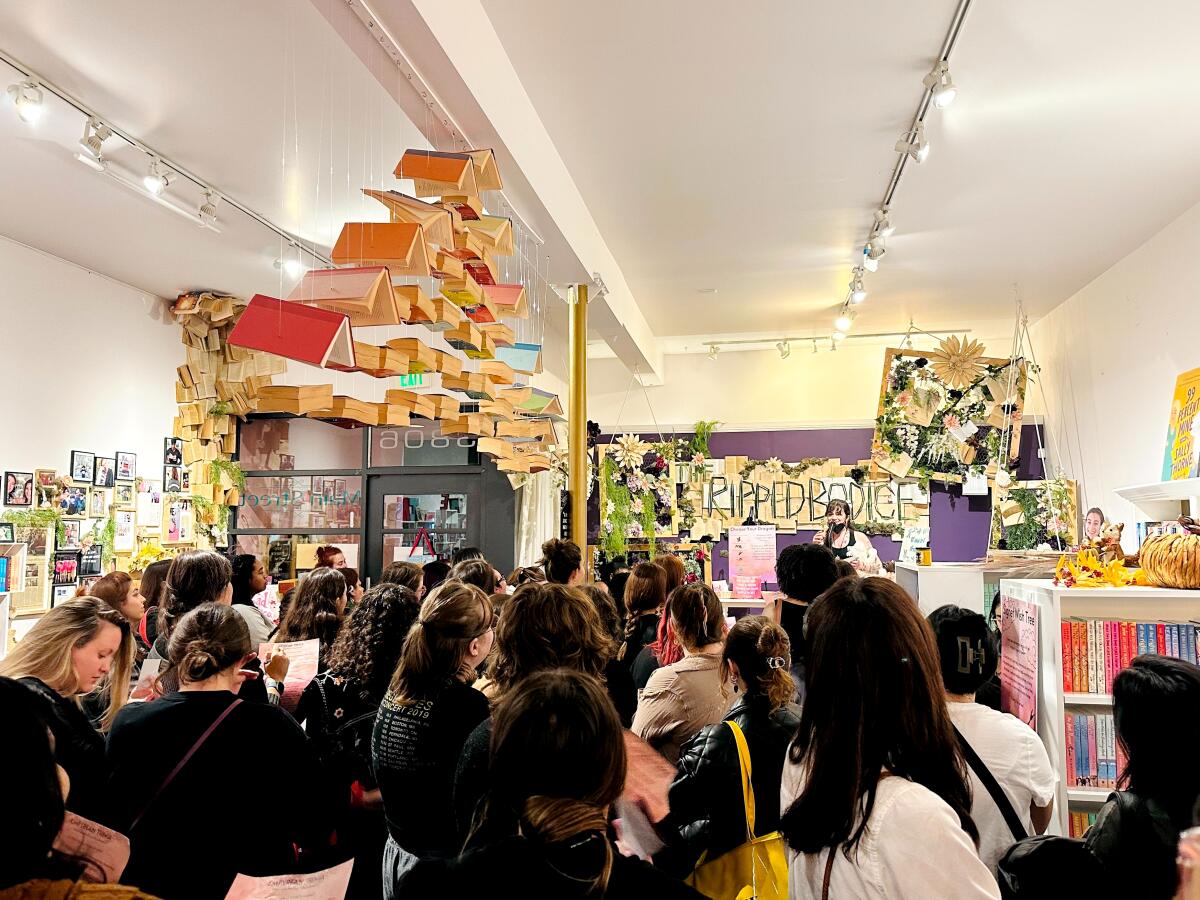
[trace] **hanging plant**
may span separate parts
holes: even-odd
[[[114,554],[113,546],[115,537],[115,520],[108,518],[102,524],[98,522],[94,525],[89,533],[90,540],[101,547],[101,561],[103,566],[107,566],[108,562],[113,558]]]
[[[721,423],[716,420],[701,420],[696,422],[693,429],[694,435],[690,443],[691,456],[699,454],[707,459],[710,455],[709,441],[716,428]]]
[[[62,512],[56,507],[44,507],[30,510],[6,510],[0,520],[13,523],[16,528],[45,529],[53,526],[55,532],[56,542],[62,542],[65,538],[65,531]]]
[[[768,460],[749,460],[739,473],[742,478],[749,478],[757,468],[761,467],[771,474],[785,474],[791,477],[797,477],[812,468],[824,465],[831,460],[825,457],[815,457],[805,458],[794,464],[783,463],[777,458],[773,457]]]
[[[618,465],[611,457],[605,456],[602,466],[602,476],[604,480],[604,493],[606,506],[603,525],[600,537],[602,549],[611,557],[624,554],[628,546],[628,531],[634,520],[632,509],[632,498],[629,489],[616,479]]]
[[[212,460],[209,464],[209,480],[215,484],[220,484],[222,476],[226,476],[243,495],[246,487],[246,476],[238,463],[227,459],[219,458]]]

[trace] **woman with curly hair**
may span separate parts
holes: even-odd
[[[497,626],[495,652],[489,665],[490,687],[489,698],[494,705],[501,703],[528,675],[548,669],[567,668],[600,677],[614,654],[616,646],[592,603],[579,591],[566,585],[549,583],[523,585],[509,599]],[[459,759],[454,788],[454,801],[459,830],[464,837],[469,831],[480,801],[489,788],[488,753],[492,725],[490,717],[479,724],[467,739]]]
[[[296,719],[302,723],[321,760],[323,769],[333,778],[351,804],[338,828],[340,846],[355,863],[347,897],[381,897],[379,875],[387,832],[380,795],[371,765],[371,739],[377,713],[419,610],[419,602],[411,589],[387,582],[367,591],[346,621],[329,655],[329,666],[305,688],[296,711]]]

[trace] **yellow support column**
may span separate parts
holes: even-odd
[[[570,362],[568,424],[569,434],[569,452],[568,463],[571,518],[571,540],[584,551],[584,577],[591,581],[591,561],[587,553],[587,506],[588,494],[587,471],[587,409],[586,360],[588,285],[572,286],[568,294],[570,309]]]

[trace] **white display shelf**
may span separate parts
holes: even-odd
[[[1200,478],[1178,480],[1130,486],[1117,489],[1115,493],[1135,506],[1150,519],[1157,521],[1174,519],[1181,513],[1181,502],[1189,501],[1193,510],[1200,508]]]
[[[26,589],[25,572],[27,549],[26,543],[6,543],[0,545],[0,556],[8,558],[8,589],[0,592],[0,596],[22,592]]]
[[[1097,706],[1110,707],[1112,704],[1112,694],[1073,693],[1073,692],[1064,694],[1064,701],[1066,706]]]
[[[1068,693],[1063,692],[1063,662],[1061,624],[1063,619],[1078,618],[1109,620],[1149,620],[1186,622],[1200,618],[1200,591],[1138,587],[1116,588],[1069,588],[1056,586],[1050,580],[1006,579],[1000,583],[1002,595],[1032,603],[1038,611],[1038,661],[1037,730],[1057,771],[1059,784],[1051,830],[1056,834],[1066,834],[1071,803],[1102,804],[1111,791],[1100,788],[1087,788],[1066,784],[1065,714],[1069,706],[1112,707],[1110,694]]]

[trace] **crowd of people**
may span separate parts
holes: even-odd
[[[996,898],[1046,896],[1066,889],[1167,898],[1175,894],[1178,834],[1193,825],[1200,785],[1189,751],[1200,743],[1200,669],[1177,659],[1139,655],[1113,682],[1115,725],[1128,768],[1084,840],[1044,836],[1053,816],[1058,777],[1037,734],[986,701],[997,670],[998,639],[984,616],[952,605],[923,618],[917,606],[841,528],[812,544],[787,547],[776,561],[779,597],[758,614],[728,619],[717,595],[669,553],[629,565],[610,559],[598,584],[587,584],[579,546],[548,540],[541,560],[504,575],[472,547],[444,562],[391,564],[369,590],[333,546],[283,599],[277,623],[257,601],[268,585],[261,559],[194,550],[148,568],[139,581],[115,572],[46,613],[0,664],[9,752],[23,769],[3,814],[0,897],[40,896],[79,878],[85,862],[53,847],[68,813],[128,835],[127,897],[222,898],[236,876],[316,871],[353,859],[349,898],[430,898],[484,890],[528,898],[740,896],[729,879],[749,862],[754,897]],[[284,699],[290,660],[276,644],[317,641],[319,670],[293,704]],[[664,797],[645,791],[647,755],[668,776]],[[146,698],[130,698],[141,669],[156,671]]]

